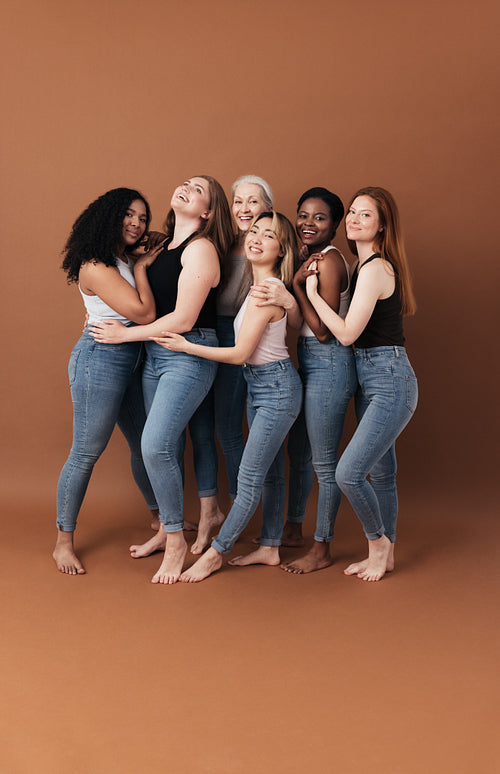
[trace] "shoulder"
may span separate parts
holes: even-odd
[[[218,257],[216,249],[212,242],[206,238],[202,237],[193,239],[186,247],[183,251],[181,261],[184,266],[187,263],[194,263],[206,261],[216,261],[218,265]]]
[[[118,269],[116,265],[112,266],[109,266],[102,262],[98,261],[87,261],[80,266],[80,276],[85,277],[99,277],[110,276],[110,273],[118,274]]]
[[[336,274],[340,276],[345,276],[347,272],[346,262],[341,253],[337,248],[333,248],[324,253],[324,258],[317,262],[318,273],[321,275],[326,273],[331,274]]]

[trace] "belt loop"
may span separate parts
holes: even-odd
[[[399,358],[400,356],[399,348],[396,346],[394,346],[394,349],[396,358]]]

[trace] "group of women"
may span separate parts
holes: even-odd
[[[255,550],[228,563],[280,565],[279,545],[303,546],[302,527],[307,499],[316,473],[319,491],[313,548],[281,568],[298,575],[331,565],[330,545],[342,492],[346,495],[361,523],[368,542],[368,557],[347,567],[344,573],[375,582],[394,567],[397,509],[395,441],[416,410],[417,384],[404,347],[403,316],[416,310],[396,205],[388,190],[372,187],[361,189],[352,198],[345,217],[347,240],[357,261],[352,272],[342,253],[331,244],[345,211],[340,198],[323,187],[309,189],[299,199],[295,226],[274,208],[272,191],[264,179],[249,175],[237,179],[232,188],[232,213],[221,185],[212,176],[192,176],[174,190],[163,234],[149,232],[151,213],[147,202],[137,190],[115,188],[94,201],[75,222],[65,248],[63,266],[70,282],[77,282],[87,311],[87,326],[70,357],[69,374],[74,411],[73,444],[59,480],[57,498],[57,541],[53,556],[60,572],[73,575],[86,573],[73,544],[76,521],[94,465],[118,423],[130,446],[133,474],[152,516],[153,535],[143,544],[130,547],[134,559],[162,550],[164,557],[152,583],[198,582],[219,569],[262,500],[262,526]],[[198,533],[190,551],[199,558],[184,570],[187,548],[184,529],[197,527],[184,521],[183,505],[185,429],[191,433],[200,506]],[[217,455],[215,433],[224,453],[232,505],[225,519],[217,503]],[[358,427],[339,461],[338,453],[347,406],[354,396]],[[301,332],[298,341],[299,374],[290,359],[286,343],[287,324]],[[287,517],[283,518],[286,495],[283,442],[289,433],[290,478]],[[243,439],[244,401],[247,405],[248,437]]]

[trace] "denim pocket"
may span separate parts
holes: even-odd
[[[68,371],[69,381],[70,387],[75,382],[78,362],[80,354],[81,349],[73,349],[69,360],[68,367]]]
[[[367,355],[367,361],[369,365],[373,370],[386,373],[392,373],[392,356],[386,352],[382,352],[378,353],[374,352]]]
[[[406,374],[406,405],[409,410],[413,414],[416,408],[418,400],[418,384],[416,378],[413,374]]]

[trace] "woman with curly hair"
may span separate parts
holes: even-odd
[[[68,575],[85,574],[85,569],[75,553],[73,540],[77,519],[94,466],[107,444],[117,423],[130,446],[133,474],[150,510],[155,514],[157,505],[142,459],[140,443],[145,416],[140,379],[141,346],[138,342],[106,347],[93,340],[87,327],[72,351],[68,367],[73,407],[73,442],[70,454],[60,474],[57,493],[57,541],[53,556],[59,570]],[[147,323],[155,318],[155,302],[147,279],[146,268],[153,263],[161,247],[152,250],[134,263],[126,254],[139,244],[150,223],[151,215],[148,203],[138,191],[126,187],[109,191],[90,204],[75,222],[65,247],[62,267],[66,272],[70,283],[77,282],[86,308],[90,325],[106,319],[116,319],[128,327],[133,323]]]
[[[346,495],[362,524],[368,543],[368,557],[347,567],[344,572],[367,581],[378,581],[386,572],[394,569],[394,551],[398,505],[396,485],[396,466],[395,441],[412,417],[417,404],[418,391],[416,378],[406,353],[403,329],[403,314],[413,314],[416,308],[400,226],[398,209],[391,194],[381,187],[366,187],[358,191],[351,200],[345,220],[347,237],[351,250],[359,258],[351,282],[352,301],[344,320],[321,296],[318,289],[317,261],[311,263],[306,281],[307,296],[322,322],[344,346],[353,345],[359,388],[356,397],[357,428],[338,464],[336,471],[336,483]]]
[[[107,346],[128,341],[146,341],[146,360],[143,372],[143,387],[147,416],[142,442],[144,461],[158,502],[161,530],[143,545],[130,547],[133,558],[146,556],[158,550],[165,549],[164,560],[151,582],[169,584],[177,582],[181,572],[187,547],[183,532],[183,478],[180,462],[184,431],[193,414],[207,394],[215,377],[216,363],[201,356],[168,351],[153,340],[165,328],[182,334],[200,349],[217,346],[216,325],[216,291],[220,278],[220,261],[229,251],[232,241],[231,215],[223,189],[213,177],[203,175],[192,177],[176,188],[171,199],[171,207],[166,220],[167,242],[148,274],[159,317],[155,322],[128,328],[113,320],[92,325],[90,331],[95,340]]]

